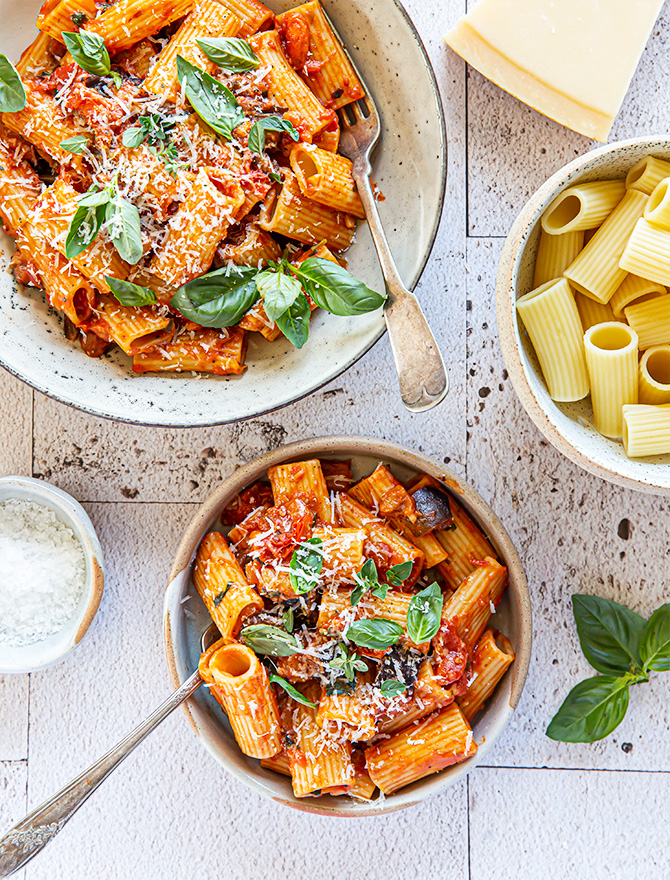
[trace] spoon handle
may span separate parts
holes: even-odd
[[[0,839],[0,878],[8,877],[27,863],[49,843],[93,792],[148,734],[154,730],[172,711],[195,692],[202,682],[199,673],[195,672],[184,684],[162,703],[151,715],[100,759],[45,802],[31,812]]]

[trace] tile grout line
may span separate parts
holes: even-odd
[[[582,773],[637,773],[650,775],[653,774],[661,774],[670,775],[670,769],[662,769],[620,768],[586,767],[550,767],[546,765],[491,765],[479,764],[476,769],[479,770],[537,771],[548,771]]]
[[[471,865],[471,839],[470,816],[470,786],[469,788],[470,773],[466,777],[466,811],[467,843],[467,858],[468,880],[472,880]]]

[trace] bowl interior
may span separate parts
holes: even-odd
[[[247,359],[248,369],[241,377],[216,377],[204,374],[196,381],[191,374],[132,374],[130,359],[118,350],[98,360],[88,358],[77,345],[65,340],[58,317],[45,305],[41,291],[19,288],[9,274],[0,272],[0,310],[3,326],[0,335],[0,364],[41,391],[94,414],[137,423],[177,426],[193,426],[237,421],[286,405],[328,382],[356,361],[385,331],[381,311],[353,318],[341,318],[319,312],[311,323],[310,340],[300,351],[285,340],[269,343],[256,333],[252,334]],[[384,132],[373,162],[374,181],[386,198],[378,206],[401,276],[410,287],[414,287],[427,260],[440,217],[446,176],[446,146],[442,108],[432,71],[419,38],[400,5],[393,0],[324,0],[324,6],[347,46],[376,100]],[[0,48],[13,61],[35,36],[34,23],[40,4],[37,0],[0,0],[0,12],[5,22]],[[359,224],[356,241],[347,255],[349,270],[375,290],[384,290],[377,259],[367,226]],[[13,241],[0,232],[0,245],[6,269],[13,250]],[[279,12],[299,2],[268,0],[268,5]]]
[[[634,141],[600,148],[575,161],[552,177],[529,201],[519,216],[509,236],[502,259],[499,278],[500,332],[506,362],[517,391],[530,414],[550,441],[571,459],[606,479],[634,488],[665,492],[670,490],[670,455],[648,457],[642,460],[628,459],[621,443],[602,436],[594,427],[590,396],[578,402],[556,403],[550,397],[535,353],[529,338],[517,316],[515,305],[517,299],[532,289],[534,267],[541,229],[540,218],[553,199],[568,187],[577,183],[608,179],[623,179],[632,165],[648,154],[670,160],[670,141],[666,138],[642,138]],[[516,369],[515,356],[518,352],[521,369]],[[507,329],[511,334],[511,340],[507,339]]]
[[[278,450],[243,468],[230,478],[204,506],[189,528],[177,553],[165,600],[166,652],[175,687],[196,669],[200,655],[200,636],[212,622],[191,581],[191,562],[201,540],[208,531],[217,527],[218,516],[236,493],[266,473],[268,467],[275,464],[312,457],[327,458],[351,458],[355,478],[371,472],[382,459],[402,481],[422,470],[444,480],[448,489],[478,522],[509,569],[510,585],[491,623],[511,639],[517,658],[483,711],[477,716],[473,727],[476,741],[482,743],[476,756],[463,763],[416,782],[391,796],[367,803],[344,797],[294,798],[289,779],[262,768],[257,760],[244,756],[237,746],[225,715],[207,689],[198,690],[186,708],[189,720],[208,751],[233,774],[259,792],[291,807],[323,814],[349,815],[378,814],[410,806],[451,785],[485,756],[510,719],[524,684],[529,658],[531,634],[530,608],[527,587],[518,555],[500,522],[474,491],[431,461],[392,444],[360,440],[355,445],[350,438],[322,439]]]
[[[2,477],[0,481],[0,503],[14,499],[30,501],[48,508],[54,512],[58,519],[70,528],[83,548],[85,561],[85,580],[81,595],[74,612],[62,629],[38,642],[23,646],[0,645],[0,673],[15,673],[30,672],[45,668],[63,659],[81,640],[98,608],[103,588],[103,574],[102,551],[91,522],[83,508],[65,492],[39,480],[25,477]]]

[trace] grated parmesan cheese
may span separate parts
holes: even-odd
[[[19,498],[0,503],[0,645],[23,646],[41,641],[60,630],[73,615],[83,590],[85,575],[85,561],[83,549],[70,528],[60,521],[51,509]]]

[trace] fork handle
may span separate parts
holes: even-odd
[[[448,390],[448,378],[443,360],[432,332],[415,295],[406,288],[400,277],[383,229],[370,181],[371,167],[365,159],[354,162],[353,173],[379,260],[388,296],[384,311],[387,329],[396,366],[402,402],[407,409],[413,412],[421,412],[431,409],[443,400]]]

